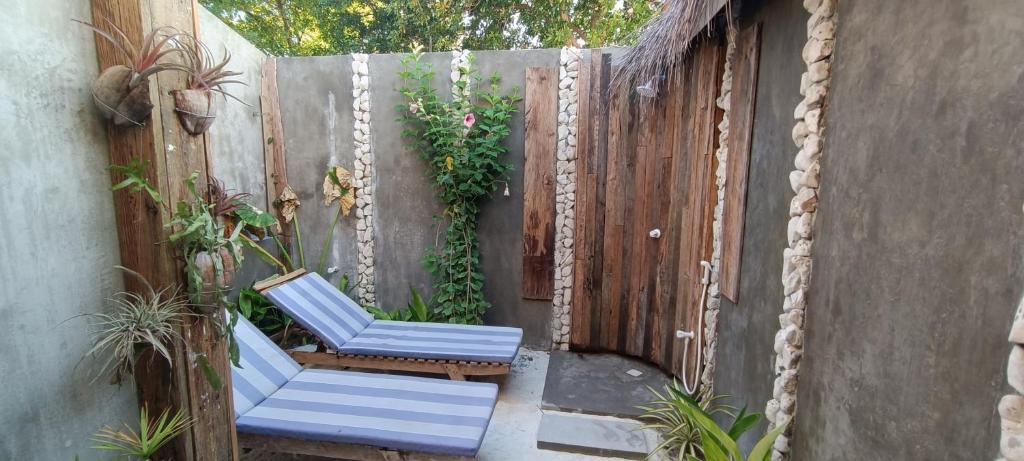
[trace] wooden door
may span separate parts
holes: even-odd
[[[643,98],[624,84],[610,89],[609,81],[616,70],[609,55],[594,52],[581,80],[580,138],[578,142],[578,176],[573,310],[570,342],[573,349],[613,351],[644,358],[681,377],[683,342],[675,339],[675,330],[697,331],[702,283],[701,261],[710,260],[712,215],[715,202],[714,170],[721,111],[715,106],[724,62],[724,48],[716,39],[700,45],[686,62],[667,73],[656,98]],[[695,361],[692,355],[687,365],[692,376]],[[656,228],[661,237],[650,237]]]

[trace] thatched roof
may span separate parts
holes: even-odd
[[[637,45],[622,57],[620,73],[614,77],[616,84],[642,84],[660,75],[686,56],[694,41],[723,7],[729,8],[730,0],[666,0],[663,12],[648,23],[645,27]],[[727,12],[727,18],[731,19],[731,12]]]

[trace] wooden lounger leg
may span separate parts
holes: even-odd
[[[405,461],[405,456],[399,452],[388,450],[381,450],[380,452],[383,457],[383,461]]]
[[[444,368],[450,379],[456,381],[465,381],[466,379],[464,374],[461,368],[457,364],[445,363]]]

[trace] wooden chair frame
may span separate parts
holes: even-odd
[[[416,359],[376,355],[362,355],[346,354],[328,350],[314,352],[288,351],[292,358],[304,365],[315,365],[336,368],[352,368],[438,374],[446,375],[452,380],[463,381],[469,376],[494,376],[507,375],[510,371],[510,364],[504,363],[430,359]],[[265,295],[267,290],[306,274],[304,269],[299,269],[273,279],[255,284],[254,289]]]
[[[468,461],[476,459],[471,457],[404,452],[362,445],[355,445],[305,440],[293,438],[238,433],[238,442],[240,447],[248,449],[257,449],[275,452],[316,456],[357,461]]]

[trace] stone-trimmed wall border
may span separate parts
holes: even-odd
[[[720,281],[722,254],[722,245],[726,183],[727,179],[727,172],[730,106],[733,77],[732,70],[736,46],[735,32],[730,29],[727,35],[726,61],[721,84],[720,94],[715,103],[723,112],[723,118],[718,127],[720,132],[719,145],[716,154],[718,165],[716,171],[717,202],[714,210],[713,231],[713,246],[711,262],[711,275],[704,315],[705,330],[704,334],[705,342],[703,357],[703,371],[700,378],[701,386],[701,395],[711,396],[713,391],[717,344],[717,323],[721,302]]]
[[[353,54],[352,68],[353,77],[354,152],[355,156],[353,176],[356,189],[356,225],[358,256],[357,260],[358,264],[356,286],[357,297],[363,305],[375,305],[374,247],[373,196],[373,154],[371,144],[371,109],[370,105],[368,55],[364,54]]]
[[[812,266],[811,253],[813,237],[812,232],[818,204],[818,191],[824,132],[823,112],[830,82],[832,58],[835,42],[837,0],[804,0],[804,8],[812,14],[807,24],[808,40],[801,53],[808,70],[801,77],[800,93],[805,97],[793,112],[797,122],[792,133],[794,142],[800,149],[795,158],[795,170],[790,173],[789,179],[795,195],[791,202],[789,211],[790,219],[787,229],[788,247],[784,250],[782,280],[785,295],[779,328],[774,341],[776,378],[774,383],[773,398],[767,403],[765,414],[773,427],[791,422],[795,414],[799,366],[803,350],[804,317]],[[778,437],[773,448],[772,460],[786,459],[790,447],[788,435]]]
[[[452,59],[450,65],[450,80],[452,85],[451,90],[454,100],[460,100],[469,98],[471,93],[471,79],[469,75],[469,71],[471,64],[471,51],[467,50],[452,50]],[[456,84],[461,81],[466,83],[461,92]]]
[[[1024,461],[1024,395],[1024,340],[1024,297],[1018,305],[1012,324],[1008,340],[1012,344],[1007,367],[1007,380],[1015,392],[1002,397],[998,404],[1001,431],[1000,442],[1000,451],[1003,461]]]
[[[555,259],[552,331],[552,347],[567,350],[570,336],[572,289],[573,281],[575,210],[577,181],[576,162],[576,152],[578,121],[578,78],[583,55],[578,48],[562,48],[560,55],[557,131],[556,193],[555,250]]]

